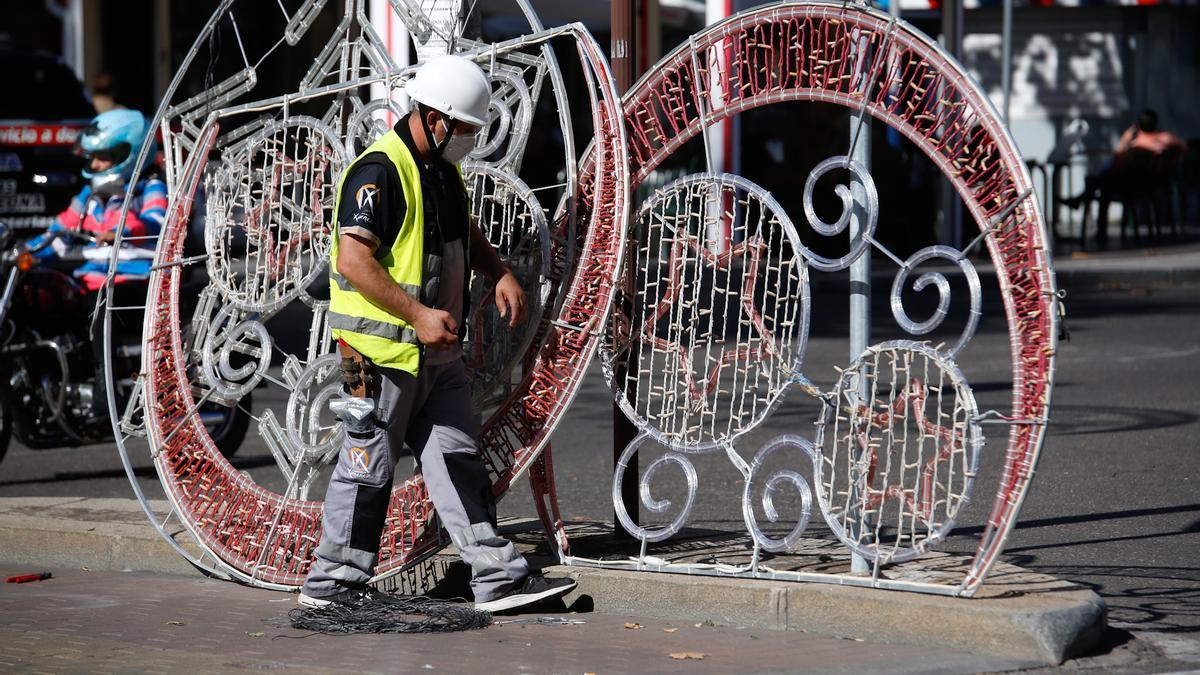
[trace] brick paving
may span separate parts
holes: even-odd
[[[294,607],[294,595],[249,588],[226,582],[188,577],[56,569],[52,580],[23,584],[0,584],[0,672],[179,673],[184,667],[201,673],[257,670],[379,672],[525,673],[720,672],[972,672],[1007,669],[1016,664],[925,645],[871,643],[792,632],[776,632],[587,613],[534,614],[500,619],[564,616],[586,622],[578,625],[505,624],[469,632],[439,635],[326,636],[295,630],[286,625],[286,612]],[[672,652],[705,653],[704,660],[673,660]],[[0,568],[4,576],[31,570]],[[626,622],[640,623],[641,629],[626,629]]]

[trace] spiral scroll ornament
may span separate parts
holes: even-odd
[[[979,276],[974,266],[961,252],[947,246],[933,246],[919,250],[907,259],[897,273],[891,288],[890,303],[894,319],[905,331],[913,335],[925,335],[938,328],[949,313],[951,294],[950,283],[941,272],[926,272],[913,281],[912,290],[921,291],[932,284],[938,293],[938,305],[932,316],[920,323],[911,319],[903,307],[902,292],[913,269],[929,260],[942,259],[958,266],[966,281],[969,294],[969,313],[966,325],[958,341],[945,352],[949,357],[954,358],[973,337],[981,315],[982,298]]]
[[[873,179],[866,169],[846,156],[835,156],[827,159],[818,164],[809,175],[805,183],[803,197],[804,212],[812,229],[823,236],[830,237],[841,234],[848,227],[855,205],[851,190],[847,185],[838,184],[834,190],[841,202],[841,210],[838,220],[828,224],[818,216],[814,206],[814,195],[819,181],[827,174],[836,169],[846,169],[865,191],[865,202],[861,205],[865,212],[865,223],[861,232],[851,243],[849,252],[836,259],[830,259],[816,254],[806,248],[802,249],[809,264],[820,271],[829,272],[844,270],[870,248],[871,239],[877,224],[879,208],[877,191]]]
[[[674,505],[669,499],[657,499],[653,496],[651,487],[654,476],[668,465],[672,465],[681,472],[686,482],[686,496],[682,505],[675,507],[676,513],[670,522],[657,528],[647,528],[636,524],[630,516],[621,496],[626,471],[630,460],[652,437],[648,434],[642,434],[627,446],[618,460],[614,475],[612,497],[618,522],[631,534],[639,540],[645,542],[662,541],[678,533],[684,526],[694,507],[698,489],[698,478],[694,465],[686,455],[675,452],[668,452],[658,457],[648,465],[642,474],[639,485],[639,493],[641,504],[652,513],[661,514],[669,512]]]
[[[370,101],[365,104],[355,102],[357,109],[348,123],[349,130],[346,141],[346,154],[350,157],[355,157],[377,139],[383,136],[390,128],[389,121],[403,117],[404,111],[395,100],[390,98]]]
[[[783,552],[795,548],[808,525],[811,515],[813,499],[812,490],[807,480],[798,472],[790,468],[778,469],[763,477],[766,461],[773,454],[781,450],[797,449],[810,464],[816,460],[817,454],[808,440],[800,436],[786,435],[771,440],[759,450],[750,466],[749,477],[745,483],[743,498],[743,511],[747,527],[757,545],[770,552]],[[775,506],[774,495],[785,483],[796,491],[801,501],[800,512],[792,529],[783,538],[772,538],[763,532],[756,517],[752,501],[760,484],[762,488],[761,506],[768,521],[776,524],[782,519]]]

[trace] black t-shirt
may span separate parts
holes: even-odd
[[[439,158],[429,162],[422,160],[413,143],[405,117],[394,128],[416,160],[421,179],[425,229],[424,236],[426,252],[441,251],[442,267],[435,297],[423,297],[418,299],[450,313],[460,326],[460,342],[465,334],[465,315],[469,300],[469,262],[468,258],[469,208],[465,187],[456,167]],[[391,248],[402,225],[407,204],[393,166],[385,153],[375,153],[360,160],[348,174],[342,188],[338,217],[339,234],[353,234],[376,242],[375,258],[383,258]],[[437,365],[461,358],[461,342],[452,348],[433,351],[426,354],[427,363]]]
[[[377,257],[390,249],[399,231],[407,205],[401,187],[390,182],[394,171],[383,152],[377,157],[369,156],[352,168],[345,179],[338,216],[339,234],[355,234],[377,242]],[[414,146],[407,124],[407,118],[402,118],[394,129],[416,159],[421,179],[427,233],[437,236],[446,243],[466,238],[469,220],[465,191],[456,167],[439,158],[429,162],[423,161]]]

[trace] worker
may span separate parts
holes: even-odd
[[[468,267],[494,282],[496,306],[512,328],[524,320],[528,311],[527,296],[470,215],[466,189],[457,165],[474,149],[477,134],[487,123],[491,89],[485,73],[469,59],[451,55],[428,60],[405,86],[414,108],[350,165],[340,182],[329,262],[330,290],[329,322],[342,358],[342,376],[348,394],[332,405],[347,431],[325,498],[322,536],[298,603],[318,608],[334,602],[354,605],[372,597],[366,583],[373,575],[398,455],[406,442],[412,450],[441,524],[472,571],[471,587],[478,610],[508,611],[568,592],[576,583],[569,578],[549,579],[531,571],[525,559],[496,529],[496,509],[490,478],[477,449],[478,422],[471,401],[461,344],[469,302]]]

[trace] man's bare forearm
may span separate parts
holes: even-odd
[[[420,314],[428,308],[400,288],[373,256],[365,259],[357,258],[349,260],[338,258],[338,272],[365,298],[371,303],[410,324],[415,323]]]

